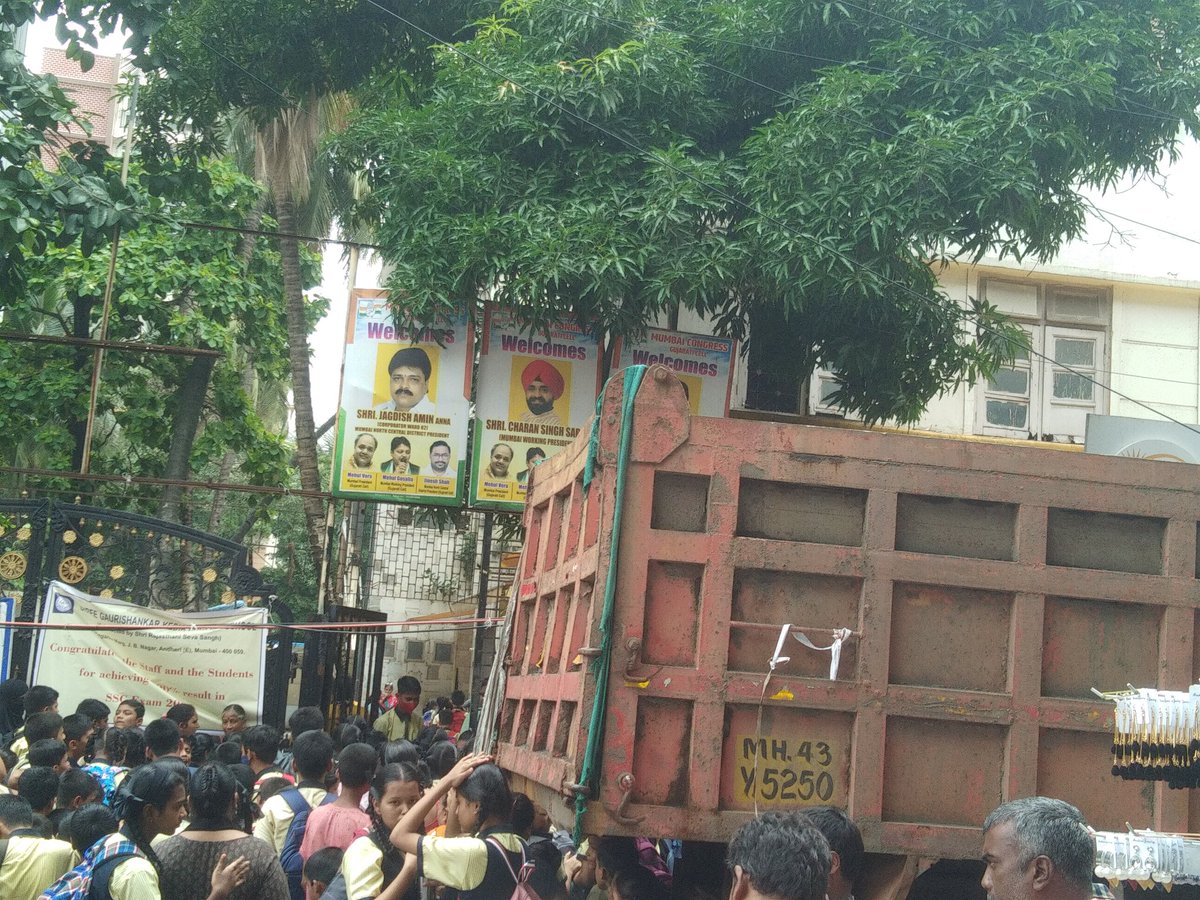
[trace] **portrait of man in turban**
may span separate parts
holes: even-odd
[[[528,410],[520,415],[520,422],[539,424],[562,425],[563,423],[554,408],[554,404],[563,394],[565,387],[564,377],[552,364],[544,360],[535,360],[524,367],[521,376],[521,383],[524,390]]]

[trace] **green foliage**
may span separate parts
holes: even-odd
[[[1045,260],[1081,231],[1087,205],[1080,186],[1107,186],[1126,173],[1150,173],[1175,153],[1179,134],[1200,132],[1200,1],[1108,0],[1036,3],[989,0],[888,0],[870,5],[767,0],[697,4],[681,0],[510,0],[467,41],[440,48],[433,87],[421,104],[374,96],[333,149],[336,165],[365,172],[371,189],[352,212],[375,229],[392,272],[389,287],[407,297],[402,316],[427,321],[466,298],[491,293],[535,329],[566,316],[597,330],[628,335],[680,304],[711,318],[725,334],[744,335],[751,320],[782,322],[784,358],[809,370],[819,362],[841,378],[840,402],[871,420],[914,421],[934,395],[992,371],[1013,349],[1016,333],[993,309],[961,307],[941,292],[928,264],[946,258],[977,259],[986,253]]]
[[[155,66],[142,102],[140,142],[148,149],[148,158],[167,159],[178,154],[208,155],[223,149],[230,110],[243,111],[259,129],[271,125],[282,113],[302,107],[312,99],[353,88],[375,74],[393,87],[396,72],[421,80],[428,77],[431,59],[427,40],[376,4],[365,0],[285,0],[232,4],[218,0],[173,0],[167,22],[154,34],[149,55]],[[441,31],[465,21],[466,0],[402,3],[404,16],[422,26]]]
[[[128,46],[136,55],[161,22],[166,0],[118,0],[114,2],[0,0],[0,161],[0,296],[9,296],[23,289],[26,265],[50,249],[77,246],[85,257],[107,242],[115,225],[128,230],[148,209],[144,195],[124,186],[108,164],[109,156],[105,148],[82,141],[67,147],[55,170],[47,173],[40,165],[44,147],[54,146],[55,133],[66,126],[89,127],[74,116],[74,107],[53,76],[32,74],[25,68],[14,44],[15,29],[36,17],[56,17],[58,37],[67,43],[67,54],[87,69],[92,65],[94,47],[100,36],[113,32],[120,22],[130,33]]]
[[[263,579],[275,585],[279,598],[291,608],[297,621],[306,621],[319,612],[318,597],[319,565],[314,565],[308,546],[303,505],[299,497],[283,497],[270,504],[269,512],[256,530],[261,540],[268,538],[274,541],[274,563],[262,568]]]
[[[162,222],[146,224],[121,237],[109,334],[110,339],[208,349],[222,354],[213,369],[198,437],[192,448],[191,467],[198,470],[222,458],[231,447],[240,452],[240,476],[253,484],[278,484],[286,481],[290,451],[283,442],[283,421],[263,422],[244,386],[243,361],[248,359],[257,382],[268,385],[283,382],[288,370],[279,258],[266,239],[258,240],[247,271],[242,242],[238,235],[178,227],[177,221],[203,221],[237,227],[260,200],[261,188],[222,161],[204,164],[204,193],[181,193],[165,202]],[[112,350],[106,355],[99,409],[95,470],[137,475],[161,475],[170,441],[172,416],[191,360],[186,357]],[[40,466],[69,468],[77,435],[71,428],[86,415],[92,352],[12,341],[0,345],[0,390],[9,400],[0,410],[0,427],[10,434],[33,437]],[[7,327],[34,333],[89,333],[98,320],[107,274],[108,254],[84,255],[79,247],[50,248],[28,267],[28,290],[4,303]],[[317,259],[308,255],[305,266],[310,280],[317,278]],[[74,321],[82,311],[87,322]],[[135,166],[133,184],[141,173]]]

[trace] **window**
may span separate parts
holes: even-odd
[[[981,385],[977,432],[991,435],[1059,440],[1083,440],[1088,413],[1103,413],[1107,407],[1106,393],[1093,379],[1102,381],[1106,356],[1108,292],[1098,289],[987,280],[981,286],[984,297],[1022,324],[1029,338],[1033,353],[1024,353]]]
[[[406,643],[406,661],[420,661],[424,659],[425,653],[425,643],[422,641],[408,640]]]
[[[436,663],[451,663],[453,658],[454,645],[449,643],[443,643],[439,642],[434,644],[434,654],[433,661]]]
[[[832,371],[822,368],[816,368],[812,374],[809,388],[810,406],[813,414],[838,416],[848,420],[859,421],[859,415],[852,413],[848,413],[831,399],[833,394],[839,389],[840,384],[836,376]]]

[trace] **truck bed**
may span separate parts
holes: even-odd
[[[1196,674],[1198,581],[1196,468],[1186,465],[861,430],[691,417],[679,382],[663,368],[649,370],[636,399],[621,534],[612,541],[621,378],[606,387],[596,477],[587,493],[581,487],[588,435],[537,468],[525,511],[527,539],[514,591],[514,616],[497,760],[561,822],[572,819],[576,790],[589,793],[585,831],[723,841],[757,810],[830,803],[845,808],[862,829],[868,851],[911,857],[975,859],[984,816],[1007,798],[1045,793],[1077,804],[1096,828],[1200,831],[1200,805],[1193,793],[1111,777],[1112,706],[1089,692],[1135,685],[1183,689]],[[595,690],[592,662],[610,556],[618,550],[612,657],[598,782],[578,786]],[[836,679],[829,679],[830,657],[788,636],[764,697],[764,679],[784,624],[823,648],[838,629],[849,629]]]

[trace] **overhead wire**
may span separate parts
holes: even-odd
[[[520,83],[496,67],[471,55],[452,43],[374,0],[365,0],[368,4],[377,8],[440,45],[450,52],[502,79],[513,87],[575,119],[581,123],[613,139],[643,157],[698,185],[708,192],[750,212],[767,222],[806,242],[817,246],[853,268],[864,269],[864,265],[851,257],[811,236],[804,234],[783,221],[768,215],[747,202],[654,154],[631,139],[599,124],[562,103]],[[1087,373],[1067,364],[1059,362],[1031,347],[1030,353],[1051,363],[1059,369],[1083,379],[1140,408],[1199,435],[1200,429],[1101,382]],[[879,276],[885,283],[942,313],[950,313],[956,317],[973,323],[977,329],[1003,339],[1005,335],[975,317],[967,310],[955,303],[953,311],[902,283],[884,276]]]
[[[271,630],[284,627],[301,632],[362,632],[367,634],[397,630],[420,629],[422,633],[472,630],[479,627],[494,627],[502,621],[499,617],[468,618],[462,617],[450,619],[367,622],[319,622],[297,623],[259,622],[235,623],[163,623],[151,625],[141,624],[54,623],[14,621],[0,622],[0,633],[10,628],[20,630],[26,629],[52,631],[120,632],[125,631],[148,632],[258,630]],[[227,611],[231,614],[245,610],[268,609],[264,606],[248,605]],[[217,614],[227,612],[221,609]]]

